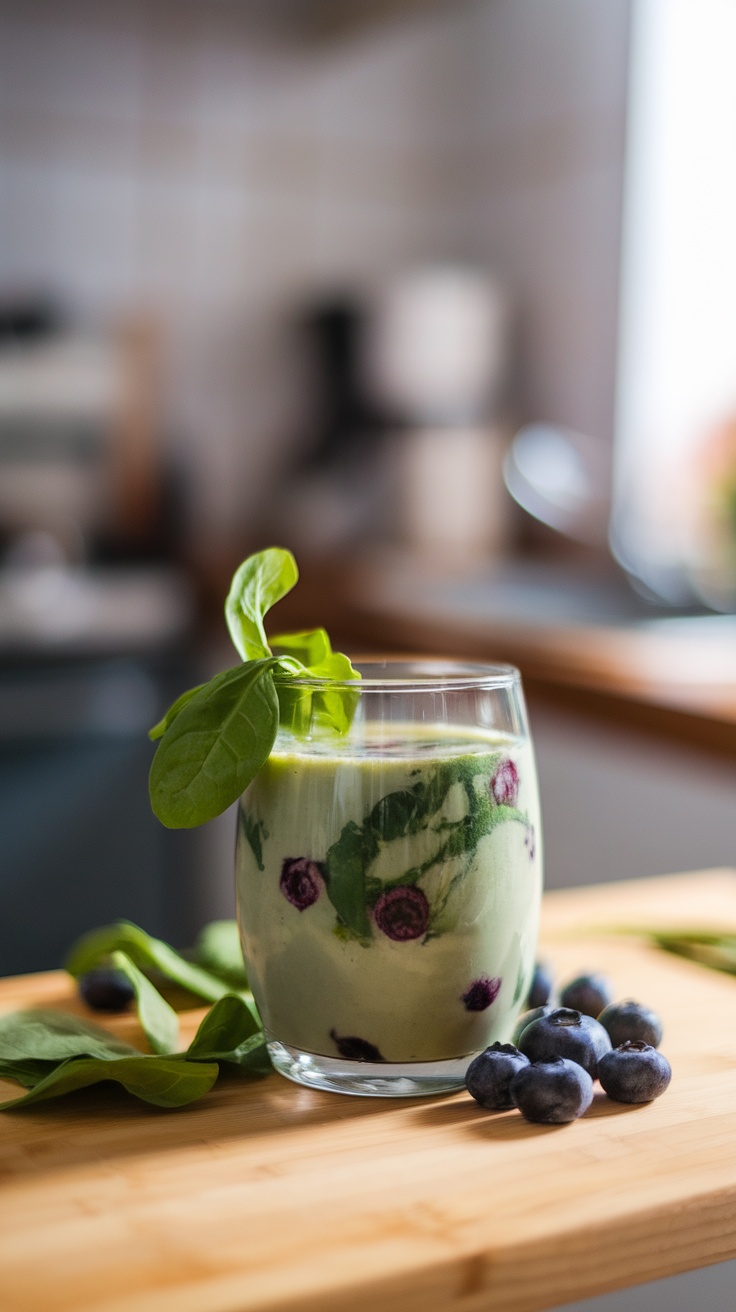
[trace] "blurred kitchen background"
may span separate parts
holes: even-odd
[[[736,9],[731,0],[22,0],[0,2],[0,974],[56,966],[76,933],[121,915],[186,945],[204,920],[232,913],[232,816],[189,834],[165,832],[149,814],[146,780],[152,750],[144,732],[180,689],[233,662],[220,612],[231,571],[247,552],[276,541],[295,550],[304,575],[278,626],[324,623],[348,650],[426,650],[516,661],[525,675],[540,769],[550,887],[736,862]]]

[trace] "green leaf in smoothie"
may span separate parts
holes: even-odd
[[[516,807],[497,803],[490,781],[501,758],[499,754],[467,756],[441,763],[429,778],[422,779],[409,788],[386,794],[373,808],[361,827],[352,821],[346,825],[326,856],[326,891],[338,915],[338,935],[368,940],[372,934],[370,911],[380,903],[383,909],[386,896],[402,889],[413,889],[433,870],[447,868],[447,880],[435,890],[429,914],[429,932],[432,937],[453,927],[447,915],[448,900],[470,869],[477,843],[499,824],[514,820],[525,825],[528,817]],[[416,835],[424,830],[437,835],[436,845],[421,863],[407,868],[391,879],[378,879],[369,869],[385,845]],[[464,803],[462,813],[454,819],[449,805],[452,792],[459,786]],[[408,893],[404,896],[408,907],[414,906]],[[417,908],[413,918],[420,923]]]
[[[361,827],[351,820],[344,827],[335,843],[328,849],[326,860],[326,885],[328,896],[338,915],[339,921],[352,935],[362,939],[370,938],[371,930],[366,897],[366,875],[369,866],[378,853],[378,840],[368,825]]]
[[[278,703],[272,672],[277,658],[267,657],[238,666],[217,677],[197,693],[180,711],[163,736],[152,764],[149,783],[152,809],[166,827],[194,827],[220,814],[240,797],[270,754],[278,727]]]
[[[263,842],[268,836],[268,832],[261,821],[253,819],[242,804],[238,812],[238,821],[243,834],[253,853],[259,871],[264,871],[263,852]]]

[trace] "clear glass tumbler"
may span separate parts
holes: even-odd
[[[380,1096],[411,1096],[461,1088],[469,1061],[494,1040],[507,1040],[526,996],[534,967],[541,889],[540,822],[536,775],[519,674],[513,667],[427,660],[389,663],[377,660],[358,663],[362,680],[338,684],[316,679],[292,681],[290,696],[298,696],[303,714],[299,737],[280,732],[271,757],[241,798],[235,870],[244,959],[277,1071],[303,1085],[347,1093]],[[350,726],[341,736],[325,728],[325,709],[334,697],[353,714]]]

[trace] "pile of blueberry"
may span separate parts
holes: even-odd
[[[468,1066],[466,1089],[483,1108],[496,1111],[518,1108],[528,1121],[544,1124],[564,1124],[579,1118],[591,1105],[595,1078],[611,1099],[625,1103],[646,1103],[664,1093],[671,1079],[670,1065],[657,1049],[662,1037],[662,1026],[655,1012],[633,1001],[613,1003],[610,983],[600,975],[580,975],[560,991],[560,1007],[552,1007],[553,981],[546,967],[538,963],[527,1000],[530,1010],[520,1017],[510,1044],[493,1043]]]

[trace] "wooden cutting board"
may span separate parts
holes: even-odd
[[[484,1114],[466,1094],[408,1101],[344,1097],[300,1088],[275,1075],[252,1084],[232,1075],[192,1108],[164,1113],[138,1104],[110,1086],[0,1118],[0,1305],[4,1312],[374,1312],[527,1312],[736,1256],[736,980],[659,952],[637,937],[611,935],[610,926],[651,924],[736,926],[736,872],[720,871],[551,893],[544,904],[544,952],[563,977],[594,966],[610,973],[619,994],[648,1002],[665,1018],[664,1050],[673,1065],[673,1085],[659,1102],[634,1109],[614,1104],[599,1091],[586,1118],[568,1127],[531,1127],[516,1113]],[[29,1005],[77,1006],[65,975],[55,973],[0,982],[0,1010]],[[132,1017],[110,1027],[140,1042]],[[185,1037],[202,1015],[186,1017]]]

